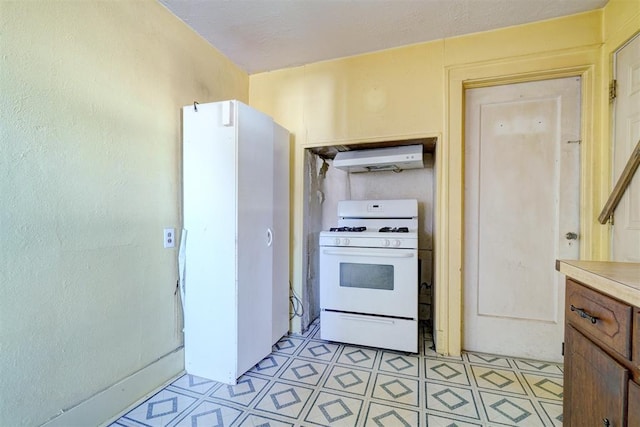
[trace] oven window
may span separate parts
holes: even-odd
[[[394,269],[393,265],[368,264],[354,263],[340,263],[340,287],[346,287],[385,290],[394,290]]]

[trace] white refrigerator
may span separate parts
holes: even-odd
[[[266,115],[238,101],[224,101],[183,107],[183,199],[184,227],[186,231],[184,285],[184,305],[185,369],[190,374],[230,384],[270,353],[273,344],[289,330],[289,133]]]

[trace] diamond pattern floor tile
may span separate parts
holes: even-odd
[[[371,426],[382,427],[420,427],[420,419],[418,411],[409,410],[390,405],[381,404],[376,402],[371,402],[369,405],[365,423],[365,427]]]
[[[204,401],[193,409],[187,412],[185,416],[174,426],[179,427],[220,427],[229,426],[242,415],[242,411],[234,408],[207,401]]]
[[[310,385],[317,385],[326,370],[328,365],[303,359],[295,359],[285,370],[280,376],[281,379],[285,379],[291,381],[299,382]]]
[[[484,425],[476,423],[466,421],[456,418],[445,416],[440,416],[431,414],[427,414],[427,422],[429,427],[480,427]]]
[[[324,388],[355,394],[362,396],[364,396],[370,381],[371,373],[367,371],[348,367],[338,366],[334,366],[324,384]]]
[[[348,346],[344,346],[337,361],[338,363],[357,366],[357,367],[371,369],[374,365],[378,355],[378,351],[373,349],[367,348]]]
[[[239,378],[236,385],[229,385],[223,384],[209,396],[244,406],[248,406],[252,404],[257,397],[269,382],[268,380],[246,375]]]
[[[530,360],[518,359],[514,359],[515,366],[521,371],[527,371],[532,372],[543,375],[563,375],[562,365],[556,364],[557,363],[534,361]]]
[[[413,406],[419,406],[419,383],[417,380],[383,374],[378,374],[376,379],[372,397],[391,402],[400,403]]]
[[[426,384],[426,408],[431,411],[441,412],[445,414],[452,414],[480,420],[480,415],[478,411],[477,405],[471,389],[427,381]]]
[[[187,374],[185,374],[170,384],[174,387],[189,391],[195,393],[203,395],[207,393],[216,387],[218,387],[222,384],[220,383],[199,377]]]
[[[271,388],[256,406],[257,409],[274,414],[297,419],[301,414],[304,407],[311,396],[313,389],[299,386],[293,386],[289,384],[277,382],[273,384]]]
[[[305,421],[316,425],[327,426],[338,426],[348,427],[355,426],[359,418],[361,412],[363,400],[325,392],[320,392],[316,400],[305,418]]]
[[[527,383],[531,388],[536,397],[541,398],[562,401],[563,397],[563,378],[561,377],[556,378],[526,373],[522,374]]]
[[[173,390],[163,389],[139,406],[127,413],[124,418],[138,422],[145,426],[164,426],[178,417],[183,412],[192,406],[197,400],[196,398],[172,391]]]
[[[305,357],[322,360],[323,361],[331,361],[335,355],[337,350],[340,349],[338,345],[325,342],[309,341],[303,347],[299,354],[300,357]]]
[[[541,401],[540,404],[542,406],[543,410],[551,422],[554,427],[561,427],[563,423],[563,418],[562,416],[563,412],[562,403],[554,403]]]
[[[237,427],[292,427],[295,425],[293,423],[280,421],[275,419],[257,415],[253,414],[249,414]]]
[[[483,364],[490,365],[494,367],[501,367],[509,369],[512,367],[508,359],[498,356],[486,354],[476,353],[466,353],[465,356],[469,363],[476,364]]]
[[[250,372],[259,374],[263,375],[274,376],[291,360],[287,357],[272,353],[252,368]]]
[[[383,353],[379,368],[379,370],[395,374],[408,375],[418,377],[419,373],[419,358],[411,355],[388,352],[383,352]]]
[[[133,405],[110,423],[113,427],[154,426],[296,427],[332,426],[339,427],[495,427],[501,426],[562,427],[563,368],[561,364],[471,352],[454,357],[442,356],[433,351],[433,338],[426,324],[421,324],[419,330],[419,355],[320,340],[320,324],[316,320],[305,334],[285,336],[274,345],[271,353],[239,379],[234,387],[187,374],[181,375],[147,400]]]
[[[480,392],[480,394],[488,421],[502,424],[518,426],[535,427],[545,427],[545,425],[537,413],[532,403],[529,399],[508,396],[486,392]]]
[[[514,371],[481,366],[472,366],[471,368],[476,383],[479,388],[520,394],[525,395],[526,393],[519,379],[516,375]]]
[[[461,363],[451,361],[439,360],[425,359],[425,370],[427,379],[435,380],[462,385],[470,385],[469,379],[465,365]]]
[[[304,340],[300,338],[296,338],[292,336],[286,336],[277,342],[273,347],[273,352],[291,355],[295,354],[303,344]]]

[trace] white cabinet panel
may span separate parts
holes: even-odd
[[[289,268],[290,236],[289,232],[290,202],[289,180],[290,172],[290,148],[289,131],[275,123],[274,130],[274,160],[273,165],[274,169],[273,208],[273,291],[272,306],[273,314],[272,337],[272,344],[276,343],[289,329]]]
[[[245,372],[271,352],[272,314],[272,255],[273,183],[273,119],[241,103],[236,103],[237,108],[237,201],[237,259],[238,351],[237,355],[238,367],[238,374]],[[225,246],[232,246],[233,242],[221,242]]]

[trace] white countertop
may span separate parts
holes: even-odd
[[[630,263],[595,261],[556,260],[556,269],[567,276],[592,288],[636,307],[640,307],[640,263]]]

